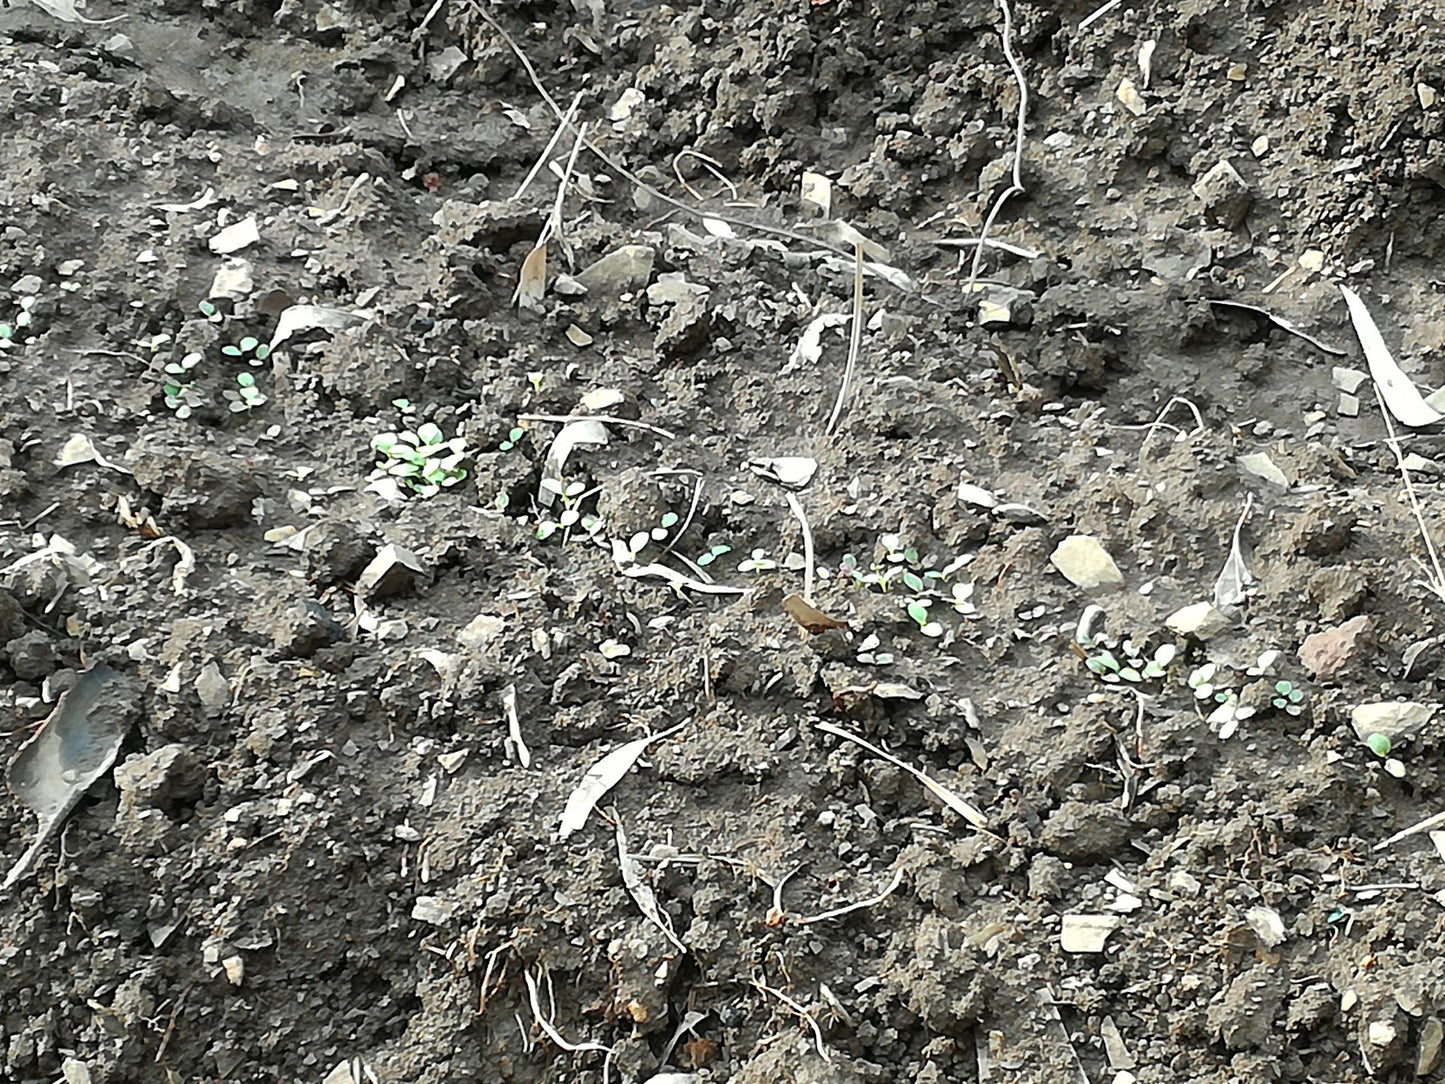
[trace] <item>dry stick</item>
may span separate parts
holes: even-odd
[[[1078,29],[1082,30],[1086,29],[1096,21],[1101,18],[1120,4],[1122,0],[1106,0],[1108,1],[1080,22]]]
[[[785,499],[799,522],[804,543],[805,557],[805,579],[803,599],[811,606],[813,605],[813,592],[815,569],[815,554],[813,537],[803,507],[794,494],[788,493]]]
[[[903,875],[901,870],[895,870],[893,877],[887,886],[878,895],[862,900],[806,918],[794,920],[794,925],[807,925],[842,916],[855,911],[871,907],[883,901],[902,884]]]
[[[851,332],[848,355],[834,408],[825,432],[829,437],[834,434],[842,413],[861,347],[863,307],[863,252],[861,243],[855,242],[854,249],[855,266],[853,322]]]
[[[511,201],[516,201],[521,197],[543,167],[561,137],[570,125],[580,104],[582,94],[578,91],[565,115],[538,159],[517,190],[511,197]]]
[[[574,171],[577,157],[588,126],[585,122],[576,128],[578,136],[574,143],[565,169],[559,182],[552,213],[544,227],[543,232],[538,242],[539,246],[555,235],[560,234],[562,226],[562,215],[566,192]]]
[[[1001,36],[1002,48],[1018,85],[1019,100],[1011,184],[996,200],[981,228],[968,282],[964,294],[965,298],[971,298],[981,267],[988,233],[1009,198],[1025,193],[1021,176],[1021,164],[1026,131],[1026,118],[1029,101],[1029,92],[1025,77],[1012,45],[1012,12],[1007,0],[997,0],[1003,16]]]
[[[826,1062],[830,1062],[831,1058],[826,1048],[821,1030],[815,1018],[796,1001],[784,993],[755,980],[751,983],[755,988],[776,998],[807,1021],[813,1033],[816,1048],[821,1058]]]
[[[1442,567],[1439,555],[1427,526],[1400,449],[1389,411],[1376,384],[1375,394],[1385,421],[1389,438],[1387,442],[1396,458],[1414,516],[1433,568],[1435,579],[1422,584],[1440,599],[1445,600],[1445,572]],[[1428,578],[1430,570],[1425,570]]]
[[[740,227],[784,238],[825,250],[845,259],[850,254],[845,250],[825,242],[820,238],[783,227],[769,225],[715,211],[705,211],[669,196],[647,183],[590,140],[585,140],[582,144],[609,168],[658,201],[701,220],[715,219]],[[530,60],[504,28],[476,2],[472,0],[469,5],[472,11],[495,31],[518,59],[539,94],[563,124],[569,127],[575,127],[547,91]]]
[[[1411,836],[1434,828],[1438,825],[1445,825],[1445,811],[1433,815],[1409,827],[1398,832],[1377,844],[1371,849],[1378,851]]]

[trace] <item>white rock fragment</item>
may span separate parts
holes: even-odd
[[[1067,953],[1087,953],[1102,952],[1110,935],[1123,924],[1124,919],[1118,915],[1090,914],[1065,914],[1061,920],[1060,946]]]
[[[1202,642],[1217,636],[1230,626],[1230,619],[1209,602],[1205,601],[1183,607],[1171,614],[1166,620],[1166,627],[1178,635],[1191,637]]]
[[[233,986],[239,987],[243,983],[245,970],[243,958],[238,955],[233,955],[225,958],[221,963],[228,981]]]
[[[1390,701],[1360,704],[1351,711],[1351,720],[1358,737],[1367,742],[1371,734],[1382,734],[1393,742],[1415,735],[1428,723],[1438,709],[1440,705],[1419,703]]]
[[[476,615],[457,635],[457,640],[464,646],[473,650],[478,649],[498,639],[504,631],[506,621],[500,616],[485,613]]]
[[[259,241],[260,236],[255,217],[250,216],[221,230],[208,241],[208,246],[212,252],[221,255],[228,255],[241,250]]]
[[[61,1068],[62,1077],[64,1084],[92,1084],[92,1075],[87,1064],[73,1057],[66,1057],[62,1063]]]
[[[1368,379],[1368,374],[1363,371],[1347,367],[1335,366],[1332,370],[1332,384],[1338,391],[1348,394],[1355,394],[1363,383]]]
[[[1254,453],[1238,457],[1237,463],[1246,472],[1283,489],[1289,489],[1289,480],[1267,453]]]
[[[1102,592],[1123,588],[1125,579],[1112,558],[1096,537],[1081,535],[1071,535],[1058,544],[1050,559],[1055,568],[1073,584],[1088,592]]]
[[[436,897],[428,896],[418,896],[414,904],[411,914],[412,919],[439,926],[444,925],[449,922],[452,917],[454,909],[452,905]]]
[[[231,689],[217,662],[212,660],[205,664],[195,682],[195,689],[205,714],[212,718],[218,717],[229,707],[231,699]]]
[[[1272,908],[1265,906],[1257,906],[1247,910],[1245,918],[1247,924],[1264,946],[1272,948],[1282,943],[1287,937],[1287,932],[1281,916]]]

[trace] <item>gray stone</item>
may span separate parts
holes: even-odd
[[[589,294],[604,300],[614,300],[624,293],[641,291],[649,284],[656,254],[650,246],[633,244],[623,246],[604,256],[579,273],[577,279],[587,290]]]
[[[128,809],[156,808],[166,810],[195,801],[200,797],[205,780],[205,771],[195,754],[181,744],[171,743],[143,756],[133,757],[114,769],[115,782],[121,796],[122,807]]]
[[[1248,184],[1227,159],[1223,159],[1195,182],[1191,189],[1203,205],[1206,216],[1214,220],[1227,229],[1234,229],[1241,224],[1252,206],[1252,197]]]
[[[365,600],[384,598],[410,590],[417,579],[425,570],[420,558],[411,551],[393,544],[387,544],[381,548],[373,559],[362,572],[356,584],[357,591]]]

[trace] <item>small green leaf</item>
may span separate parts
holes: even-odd
[[[1365,742],[1372,751],[1381,758],[1386,757],[1391,753],[1392,743],[1386,735],[1377,732],[1369,735]]]
[[[1275,691],[1279,694],[1288,696],[1292,690],[1292,686],[1290,682],[1286,680],[1282,680],[1275,683]]]
[[[421,467],[416,464],[403,462],[389,468],[388,474],[398,477],[409,477],[419,475]]]
[[[902,574],[903,583],[914,593],[921,593],[924,588],[923,580],[917,575],[911,571],[907,571]]]
[[[241,357],[243,352],[240,348],[234,345],[226,345],[222,347],[222,353],[231,357]]]
[[[508,506],[510,502],[509,495],[505,492],[497,494],[493,501],[494,508],[499,511],[504,511]]]
[[[252,374],[243,372],[236,376],[237,384],[244,388],[254,388],[255,384],[255,378]]]
[[[0,339],[10,340],[13,336],[14,330],[10,324],[0,324]]]
[[[1132,667],[1125,667],[1119,670],[1119,677],[1132,683],[1140,683],[1143,679],[1141,673],[1136,669]]]
[[[177,384],[165,384],[162,389],[164,395],[168,398],[175,398],[180,395],[181,389]]]
[[[927,608],[921,601],[915,600],[907,604],[907,611],[909,615],[919,626],[925,626],[929,621]]]
[[[1305,694],[1300,689],[1292,689],[1288,695],[1288,699],[1293,703],[1297,704],[1303,700]]]
[[[270,356],[271,348],[267,343],[261,343],[255,348],[254,357],[255,361],[264,361]]]
[[[546,540],[559,529],[559,524],[552,521],[545,521],[536,528],[536,537],[540,540]]]
[[[679,522],[680,517],[673,512],[667,512],[661,517],[660,524],[662,528],[667,529],[672,527]]]
[[[927,637],[936,638],[942,636],[944,630],[942,625],[937,622],[928,622],[920,626],[920,632]]]
[[[256,349],[259,344],[259,340],[253,336],[245,336],[239,341],[238,346],[242,352],[248,353]]]
[[[709,553],[699,556],[696,562],[701,568],[711,564],[716,559],[716,555]]]
[[[208,318],[217,314],[219,311],[215,305],[208,301],[203,300],[199,303],[198,308],[200,312]]]
[[[445,438],[441,429],[434,424],[427,422],[418,427],[417,434],[421,442],[426,445],[433,445],[441,443]]]

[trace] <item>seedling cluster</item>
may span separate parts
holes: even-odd
[[[922,635],[931,638],[941,638],[947,629],[939,617],[947,609],[964,618],[976,616],[977,612],[973,599],[974,584],[964,581],[950,582],[953,575],[966,565],[967,558],[956,559],[941,569],[934,567],[934,557],[921,555],[916,547],[905,544],[900,536],[891,534],[879,538],[880,557],[876,558],[868,572],[862,570],[856,557],[847,553],[841,559],[838,575],[852,580],[856,586],[886,594],[898,591],[903,610]]]
[[[5,350],[19,342],[29,341],[33,325],[33,308],[37,299],[31,295],[26,295],[19,298],[17,305],[19,309],[9,322],[0,323],[0,350]]]
[[[418,497],[429,498],[465,479],[468,473],[462,465],[467,456],[466,439],[459,437],[448,439],[438,425],[427,422],[412,430],[382,433],[373,438],[371,446],[380,460],[370,476],[372,481],[389,477]]]

